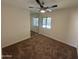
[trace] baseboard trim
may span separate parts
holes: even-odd
[[[31,39],[30,35],[27,39],[25,38],[22,40],[16,42],[12,44],[2,47],[1,46],[2,49],[15,45],[21,42],[29,39],[30,37]]]

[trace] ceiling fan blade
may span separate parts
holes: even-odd
[[[33,9],[31,8],[36,9],[41,9],[38,7],[31,7],[31,6],[28,8]]]
[[[39,7],[43,8],[43,6],[39,0],[36,0],[36,2],[41,6]]]
[[[44,7],[44,9],[49,9],[57,7],[57,5],[54,5],[50,7]]]
[[[57,5],[54,5],[50,7],[45,7],[45,9],[48,9],[57,7]]]
[[[57,7],[57,5],[53,5],[52,7]]]
[[[28,7],[31,8],[35,8],[33,7]]]

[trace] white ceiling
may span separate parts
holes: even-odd
[[[58,6],[56,9],[66,8],[70,7],[74,7],[77,6],[78,2],[78,0],[41,0],[39,1],[44,1],[45,2],[45,6],[51,6],[55,4],[59,5]],[[36,2],[35,0],[2,0],[2,4],[4,4],[4,3],[12,5],[18,7],[28,9],[29,7],[30,6],[39,7],[39,6]],[[34,10],[36,9],[32,9],[30,10]]]

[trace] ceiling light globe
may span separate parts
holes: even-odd
[[[40,10],[41,13],[45,13],[47,11],[43,10]]]

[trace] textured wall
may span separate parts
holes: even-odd
[[[11,6],[12,5],[2,4],[1,8],[2,6],[2,12],[1,10],[2,14],[2,17],[1,15],[2,19],[1,18],[2,22],[2,29],[1,27],[2,31],[1,30],[2,34],[1,32],[2,37],[1,39],[2,41],[2,47],[4,47],[15,43],[21,41],[30,37],[30,15],[28,10],[25,10]]]

